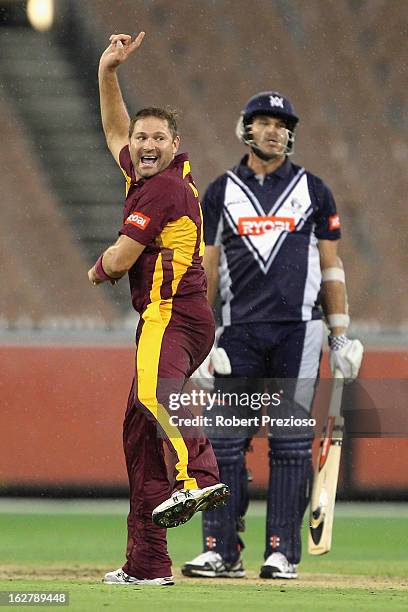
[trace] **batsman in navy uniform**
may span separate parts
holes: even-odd
[[[208,299],[213,306],[219,289],[221,298],[222,326],[218,331],[216,344],[196,374],[201,379],[211,378],[211,372],[239,381],[259,378],[292,380],[291,409],[298,414],[310,415],[315,383],[318,377],[324,333],[322,311],[329,329],[330,363],[332,371],[339,370],[346,379],[353,380],[357,376],[364,350],[359,340],[350,340],[346,334],[349,321],[343,265],[337,253],[340,236],[340,221],[332,193],[322,180],[288,159],[294,150],[295,130],[299,119],[290,101],[277,92],[261,92],[249,100],[238,121],[237,136],[249,149],[237,166],[221,175],[208,186],[203,203],[205,251],[204,264],[208,279]],[[312,481],[312,428],[293,431],[289,428],[278,435],[269,434],[270,479],[268,489],[265,552],[260,574],[262,578],[296,578],[301,555],[301,525],[310,494]],[[248,502],[245,456],[250,440],[247,436],[227,438],[218,435],[211,440],[218,462],[221,480],[231,487],[231,500],[225,508],[203,513],[204,552],[182,567],[184,576],[229,577],[245,577],[245,571],[241,557],[243,542],[240,535]]]

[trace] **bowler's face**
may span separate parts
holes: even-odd
[[[173,138],[172,134],[169,128],[167,120],[152,116],[142,118],[136,121],[132,135],[130,139],[130,153],[137,179],[150,177],[164,170],[172,161],[179,147],[179,137]]]

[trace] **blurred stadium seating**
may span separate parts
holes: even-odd
[[[170,4],[162,0],[149,2],[126,0],[116,3],[100,0],[58,2],[55,24],[51,32],[37,33],[27,24],[5,19],[0,30],[0,70],[3,104],[10,104],[25,135],[24,150],[56,209],[76,254],[84,261],[79,277],[96,255],[114,236],[120,222],[121,178],[105,149],[99,124],[96,83],[97,58],[111,32],[147,30],[147,38],[137,57],[122,69],[122,78],[126,85],[126,97],[131,112],[144,104],[168,105],[180,109],[184,148],[188,149],[201,192],[222,169],[236,163],[243,151],[234,134],[235,122],[246,99],[256,91],[271,88],[282,91],[293,100],[300,116],[295,160],[323,177],[334,191],[342,215],[344,230],[342,252],[347,270],[352,315],[359,321],[387,327],[400,326],[408,321],[405,296],[408,288],[405,259],[408,144],[407,105],[408,79],[405,60],[408,44],[402,28],[408,17],[408,4],[383,0],[312,0],[307,3],[297,0],[253,1],[250,6],[243,0],[198,3],[190,0]],[[125,282],[121,294],[105,292],[101,301],[118,316],[127,311]],[[46,280],[33,261],[32,292],[36,293]],[[10,210],[17,196],[3,185],[2,208]],[[83,292],[83,312],[94,313],[94,298]],[[4,268],[11,285],[15,284],[14,263]],[[10,147],[6,136],[0,143],[1,155],[6,158]],[[75,295],[73,269],[65,290]],[[17,300],[15,314],[9,307],[5,316],[13,321],[19,316]],[[38,198],[32,196],[32,210],[39,210]],[[2,232],[10,234],[16,230],[3,224]],[[52,296],[48,297],[48,309],[53,312]],[[27,243],[22,239],[21,255]],[[31,243],[27,255],[36,249]]]
[[[3,328],[8,321],[26,329],[40,322],[44,325],[64,320],[79,318],[85,320],[92,313],[92,320],[108,321],[114,318],[114,309],[101,293],[91,291],[85,274],[86,264],[75,242],[72,232],[61,213],[60,204],[48,186],[43,172],[37,162],[29,136],[14,112],[13,105],[0,96],[0,112],[3,119],[0,124],[0,155],[2,196],[1,201],[0,248],[3,280],[0,301],[0,314]]]

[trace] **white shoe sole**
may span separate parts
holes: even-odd
[[[245,570],[232,572],[228,572],[230,571],[219,572],[208,570],[203,570],[192,568],[187,567],[183,567],[181,571],[183,576],[188,577],[214,578],[245,578],[246,574]]]
[[[171,586],[175,584],[175,583],[172,577],[170,578],[141,579],[133,579],[130,581],[118,581],[106,579],[104,578],[102,581],[104,584],[126,586],[133,586],[137,585],[150,586]]]
[[[168,499],[153,510],[152,517],[153,522],[163,528],[170,528],[178,526],[187,522],[197,512],[216,508],[225,504],[230,494],[228,486],[221,483],[210,487],[207,487],[193,493],[191,497],[187,497],[175,503],[173,498]]]
[[[261,570],[260,574],[260,578],[267,579],[297,579],[299,574],[295,573],[291,573],[281,572],[277,571],[271,572],[263,567]]]

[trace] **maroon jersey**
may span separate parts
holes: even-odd
[[[133,306],[141,314],[150,303],[206,293],[206,279],[202,264],[202,257],[204,250],[201,209],[187,154],[178,154],[165,170],[146,179],[136,180],[128,145],[120,151],[120,164],[127,183],[127,194],[124,209],[123,226],[119,232],[146,246],[143,252],[129,272],[129,279]]]

